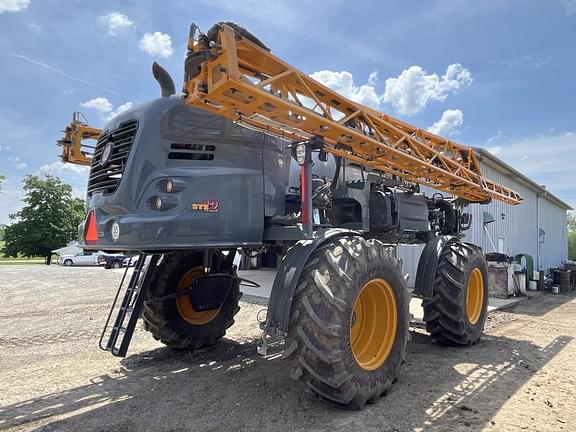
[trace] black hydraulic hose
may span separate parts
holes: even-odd
[[[340,174],[342,158],[341,156],[337,156],[335,157],[336,161],[336,167],[334,177],[332,181],[330,189],[333,191],[336,189],[337,184]]]

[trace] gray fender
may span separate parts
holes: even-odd
[[[434,276],[436,272],[438,263],[443,250],[448,243],[461,241],[458,237],[446,235],[436,237],[427,243],[420,257],[417,270],[414,290],[413,295],[424,298],[429,298],[433,296],[434,280]]]
[[[301,240],[288,250],[288,252],[281,262],[274,281],[268,306],[267,321],[268,326],[284,332],[288,332],[291,307],[299,278],[309,258],[315,250],[327,242],[340,237],[355,236],[361,235],[361,232],[351,230],[334,228],[315,232],[315,237],[311,240]]]

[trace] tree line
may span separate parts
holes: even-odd
[[[23,179],[25,195],[23,199],[24,205],[20,211],[9,216],[13,223],[3,229],[4,246],[1,251],[5,256],[12,257],[22,256],[27,257],[44,257],[46,264],[50,264],[52,254],[52,250],[62,247],[77,238],[77,230],[85,215],[85,205],[83,200],[72,196],[72,187],[61,181],[58,177],[47,175],[43,177],[28,175]],[[4,178],[0,175],[0,185]]]
[[[569,213],[568,216],[568,255],[570,260],[576,260],[576,216]]]

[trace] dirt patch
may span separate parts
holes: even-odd
[[[97,349],[97,341],[122,271],[117,270],[47,267],[7,267],[2,268],[0,287],[0,430],[97,430],[288,431],[311,430],[350,431],[427,431],[524,430],[543,431],[576,430],[576,300],[574,296],[546,295],[523,303],[504,312],[491,313],[486,334],[476,346],[465,348],[442,348],[431,343],[422,329],[414,329],[400,380],[387,397],[359,412],[341,411],[312,396],[301,383],[292,381],[289,376],[289,366],[280,356],[283,346],[277,342],[266,357],[256,356],[256,338],[260,335],[255,314],[265,306],[261,299],[245,297],[235,324],[224,340],[215,347],[194,352],[173,351],[156,342],[140,327],[136,333],[127,358],[118,359]]]

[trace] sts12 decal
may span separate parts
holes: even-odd
[[[205,200],[199,203],[192,203],[191,208],[193,211],[197,211],[215,213],[219,212],[219,201],[215,200]]]

